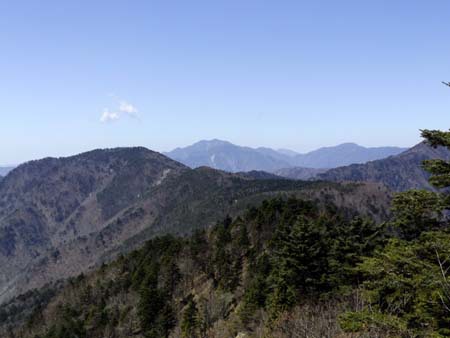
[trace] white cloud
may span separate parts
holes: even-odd
[[[126,101],[123,100],[119,102],[119,106],[116,110],[112,111],[111,111],[107,108],[104,110],[99,120],[103,123],[110,122],[118,120],[123,116],[126,115],[130,117],[138,118],[138,110],[135,106],[130,103]]]
[[[109,122],[116,120],[118,120],[120,117],[118,113],[116,112],[112,112],[108,110],[110,109],[105,109],[102,114],[100,120],[100,121],[104,123]]]
[[[120,112],[128,114],[134,116],[138,113],[138,109],[136,107],[129,103],[125,101],[121,101],[120,104],[119,110]]]

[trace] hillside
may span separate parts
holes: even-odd
[[[319,174],[326,172],[329,169],[319,169],[311,168],[297,167],[293,167],[291,168],[286,168],[275,171],[274,173],[279,176],[286,178],[298,180],[309,180],[314,178]]]
[[[134,204],[141,200],[143,194],[149,190],[158,186],[163,180],[180,174],[189,169],[161,155],[142,148],[120,149],[97,150],[76,156],[61,159],[49,158],[21,165],[0,182],[0,264],[3,268],[0,272],[0,299],[14,293],[29,284],[37,286],[47,281],[46,268],[51,265],[59,266],[60,271],[55,272],[55,277],[62,277],[86,268],[97,258],[99,252],[90,250],[88,243],[82,243],[109,226],[116,216],[127,210],[123,216],[130,221],[140,215],[140,209],[128,209]],[[86,263],[73,261],[68,264],[60,264],[66,257],[81,258],[80,254],[74,252],[75,248],[91,258]],[[127,228],[131,233],[140,229]],[[115,239],[119,240],[119,233]],[[69,248],[76,243],[75,247]]]
[[[148,242],[140,249],[87,275],[79,275],[63,285],[57,284],[26,294],[0,307],[0,332],[4,338],[12,338],[14,334],[24,338],[121,337],[215,337],[219,338],[238,337],[291,337],[305,327],[312,337],[335,336],[344,333],[338,323],[338,316],[354,307],[348,302],[334,298],[342,286],[352,287],[356,285],[351,270],[364,254],[370,254],[381,240],[380,227],[371,222],[354,217],[355,213],[341,210],[331,203],[321,207],[312,202],[291,198],[266,200],[257,208],[249,208],[240,218],[225,218],[209,231],[199,231],[187,239],[169,236],[159,237]],[[298,267],[288,265],[290,252],[283,251],[290,240],[298,241],[295,253]],[[297,293],[302,294],[301,301],[288,302],[284,283]],[[294,309],[290,316],[283,316],[283,310]],[[333,300],[339,306],[329,307]],[[339,258],[339,266],[332,262]]]
[[[201,141],[185,148],[178,148],[165,154],[169,157],[186,165],[192,168],[206,166],[230,172],[253,171],[257,171],[276,172],[277,170],[294,167],[317,168],[333,168],[354,163],[364,163],[368,161],[379,159],[398,154],[407,149],[392,147],[367,148],[351,143],[347,143],[332,147],[326,147],[304,154],[300,154],[283,149],[277,151],[270,148],[254,148],[237,146],[229,142],[218,140],[213,140],[209,141]]]
[[[339,184],[320,182],[305,182],[275,179],[255,179],[249,176],[230,174],[205,167],[192,170],[162,155],[143,148],[120,148],[107,150],[97,150],[67,158],[50,158],[21,165],[0,182],[0,295],[0,302],[32,288],[40,287],[49,282],[66,278],[91,269],[123,252],[134,249],[153,236],[167,233],[184,234],[191,233],[192,229],[208,227],[221,217],[238,215],[249,205],[257,204],[267,197],[292,194],[324,203],[332,202],[341,207],[356,210],[379,219],[386,217],[390,197],[387,191],[377,185],[355,184]]]
[[[344,167],[332,169],[324,173],[317,175],[317,178],[332,181],[339,181],[376,182],[384,184],[389,188],[395,191],[403,191],[411,189],[421,189],[436,190],[428,183],[429,174],[422,169],[423,160],[439,158],[445,160],[450,160],[450,151],[443,147],[433,148],[423,142],[414,147],[396,156],[392,156],[388,158],[370,162],[363,164],[355,164]]]
[[[447,305],[449,300],[447,275],[450,240],[447,217],[442,213],[412,214],[422,196],[428,199],[435,194],[429,191],[424,195],[411,191],[394,199],[395,213],[388,223],[378,223],[366,217],[361,217],[357,209],[336,205],[332,200],[304,199],[286,196],[265,200],[257,207],[249,207],[238,217],[217,219],[213,228],[195,231],[191,236],[178,237],[169,235],[155,237],[140,248],[99,267],[93,271],[25,293],[0,306],[0,336],[7,338],[101,338],[105,337],[166,338],[214,338],[371,337],[448,337],[450,320]],[[354,190],[348,187],[339,193],[357,198]]]

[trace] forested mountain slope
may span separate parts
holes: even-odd
[[[345,286],[351,288],[356,281],[351,270],[364,254],[369,254],[382,241],[381,228],[373,223],[356,217],[356,212],[347,210],[343,213],[331,203],[323,206],[307,201],[291,198],[267,200],[259,208],[249,208],[240,218],[226,218],[209,231],[198,231],[189,238],[159,237],[148,242],[140,249],[90,274],[73,278],[63,286],[54,285],[40,291],[31,292],[0,308],[5,337],[9,338],[7,326],[22,337],[62,338],[83,337],[191,337],[258,337],[264,333],[271,337],[290,337],[298,330],[308,328],[313,336],[336,336],[343,333],[337,322],[339,314],[346,309],[352,309],[351,305],[340,301],[341,305],[325,313],[321,313],[333,296]],[[282,317],[283,311],[301,306],[294,317]],[[297,302],[295,294],[302,295],[301,302]],[[292,266],[293,260],[299,262]],[[325,300],[317,302],[323,296]]]
[[[380,218],[386,217],[390,195],[378,185],[299,182],[275,179],[256,180],[249,176],[230,174],[208,168],[191,169],[162,155],[143,148],[119,148],[107,150],[97,150],[71,157],[58,159],[50,158],[21,165],[0,182],[0,297],[1,301],[35,287],[91,269],[123,252],[136,248],[147,239],[159,234],[169,233],[186,234],[197,228],[206,228],[225,215],[238,215],[249,205],[255,205],[270,196],[294,194],[310,199],[317,199],[323,204],[331,202],[349,209],[359,209],[361,213]]]

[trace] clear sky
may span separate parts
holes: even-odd
[[[161,151],[190,144],[201,139],[220,138],[242,145],[280,147],[301,151],[352,141],[367,146],[393,145],[409,146],[419,142],[419,128],[449,129],[450,125],[450,89],[439,82],[450,80],[450,1],[446,0],[216,0],[163,0],[159,1],[145,0],[2,0],[0,7],[0,164],[16,163],[47,156],[66,156],[95,148],[138,145]]]

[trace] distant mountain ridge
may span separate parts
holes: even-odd
[[[398,155],[379,160],[368,162],[364,164],[354,164],[337,168],[331,169],[323,173],[319,173],[315,178],[330,181],[345,181],[368,182],[375,182],[383,184],[392,190],[397,191],[403,191],[411,189],[421,189],[436,190],[428,182],[429,175],[422,167],[422,161],[430,159],[442,159],[448,161],[450,160],[450,151],[443,147],[434,148],[423,142]]]
[[[194,168],[205,166],[230,172],[245,172],[255,170],[259,170],[271,172],[281,168],[291,166],[285,155],[281,154],[274,150],[266,148],[255,149],[248,147],[243,147],[235,145],[229,142],[214,139],[210,141],[201,141],[185,148],[177,148],[171,152],[163,153],[167,156],[188,166]]]
[[[333,168],[353,164],[366,163],[366,162],[380,159],[399,154],[408,149],[407,148],[391,147],[372,147],[368,148],[352,143],[345,143],[332,147],[324,147],[314,151],[305,154],[301,154],[294,157],[296,166],[310,168],[324,169],[329,168]]]
[[[0,176],[5,176],[16,167],[10,166],[6,166],[8,167],[0,167]]]
[[[186,165],[192,168],[206,166],[230,172],[259,171],[275,172],[281,169],[296,167],[315,168],[320,169],[337,167],[357,163],[363,163],[374,160],[385,158],[389,156],[396,155],[406,150],[406,148],[388,147],[366,148],[353,143],[346,143],[333,147],[326,147],[304,154],[299,154],[293,151],[283,149],[277,150],[262,147],[258,148],[254,148],[238,146],[226,141],[214,139],[209,141],[204,140],[184,148],[177,148],[170,152],[164,153],[169,157]]]

